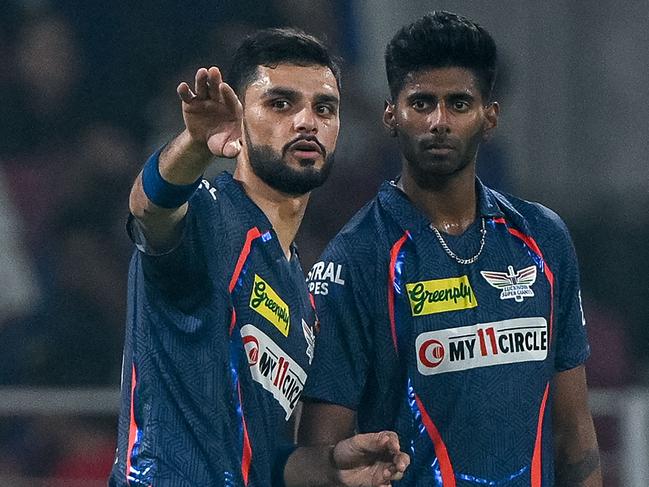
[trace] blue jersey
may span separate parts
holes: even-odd
[[[398,432],[403,450],[410,454],[412,462],[399,486],[552,486],[554,481],[551,412],[553,374],[583,364],[589,353],[581,308],[576,257],[568,231],[558,216],[547,208],[493,191],[477,181],[478,219],[460,236],[443,236],[450,250],[463,259],[478,253],[482,220],[486,229],[484,248],[476,262],[466,265],[457,262],[446,253],[426,218],[395,185],[384,183],[377,197],[359,212],[333,240],[308,275],[309,290],[314,293],[320,326],[313,367],[304,393],[307,398],[341,405],[357,411],[358,427],[363,432],[392,429]]]
[[[266,216],[245,194],[241,186],[225,172],[210,183],[204,181],[190,200],[180,243],[172,252],[158,256],[143,249],[136,251],[130,266],[128,317],[123,368],[122,396],[117,458],[110,480],[110,486],[229,486],[268,487],[271,483],[271,468],[288,429],[288,421],[302,392],[313,353],[313,330],[315,316],[302,271],[295,252],[288,261]]]

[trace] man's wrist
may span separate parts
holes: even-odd
[[[196,190],[203,176],[199,176],[196,180],[189,184],[173,184],[163,178],[159,169],[159,160],[162,148],[150,156],[144,166],[142,173],[142,189],[149,200],[159,207],[169,209],[177,208],[186,203]]]
[[[191,184],[202,175],[214,158],[205,141],[200,141],[193,138],[186,129],[184,130],[166,146],[160,155],[159,173],[168,183],[179,185],[184,185]]]
[[[329,445],[324,447],[327,448],[326,457],[328,459],[328,463],[327,476],[329,485],[340,485],[340,473],[335,458],[335,445]]]

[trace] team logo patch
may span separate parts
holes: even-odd
[[[307,345],[306,353],[309,359],[309,365],[311,365],[313,359],[314,353],[315,337],[314,333],[314,329],[308,325],[304,319],[302,319],[302,327],[304,335]]]
[[[406,284],[407,293],[410,304],[412,316],[419,316],[450,311],[475,308],[478,304],[467,275],[463,276],[443,279],[439,279]]]
[[[258,313],[273,324],[284,336],[288,336],[290,324],[290,311],[288,306],[277,294],[263,278],[255,274],[252,292],[250,298],[249,306]]]
[[[546,320],[540,316],[530,318],[520,318],[490,323],[433,331],[420,334],[415,342],[418,371],[424,376],[503,364],[546,360],[548,351],[548,336]]]
[[[260,330],[251,324],[246,324],[240,330],[252,377],[257,382],[266,390],[271,393],[285,411],[287,421],[291,415],[301,395],[307,375],[303,369],[270,338]]]
[[[508,266],[508,272],[481,271],[481,274],[490,285],[495,288],[501,290],[500,300],[510,299],[514,299],[518,302],[522,302],[525,298],[534,296],[531,286],[535,283],[537,275],[537,270],[536,266],[531,266],[515,272],[513,266]]]

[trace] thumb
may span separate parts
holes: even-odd
[[[223,153],[224,157],[231,158],[237,157],[241,150],[241,142],[238,138],[237,140],[226,143],[223,148]]]
[[[224,157],[229,158],[234,158],[240,153],[241,149],[241,143],[240,139],[227,141],[224,145],[221,139],[219,141],[217,137],[210,137],[207,142],[208,147],[213,154]]]

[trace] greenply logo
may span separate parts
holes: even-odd
[[[255,311],[273,324],[284,336],[288,336],[290,323],[290,311],[288,305],[284,302],[264,279],[255,274],[252,293],[251,294],[249,306]]]
[[[478,305],[476,299],[467,276],[465,276],[424,281],[406,284],[406,288],[411,308],[412,316],[419,316],[443,312],[473,308]]]

